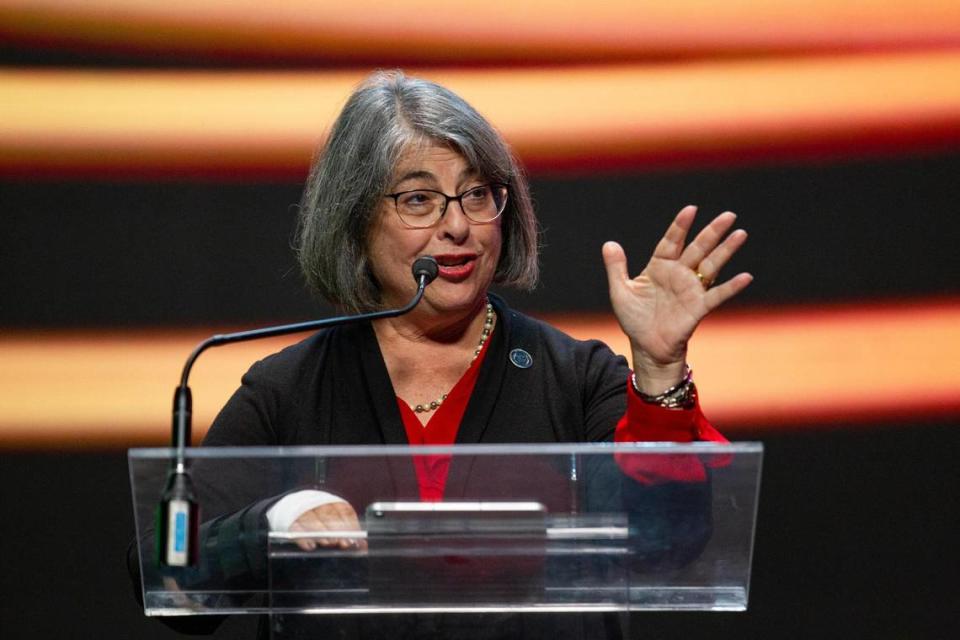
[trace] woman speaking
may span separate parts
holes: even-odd
[[[415,310],[399,317],[323,331],[254,365],[203,441],[206,445],[411,444],[570,442],[616,440],[724,441],[702,415],[686,356],[688,342],[702,318],[749,285],[753,276],[743,273],[716,285],[713,280],[748,237],[742,229],[728,233],[737,217],[729,212],[719,215],[688,243],[696,207],[684,207],[676,216],[641,273],[631,278],[623,249],[613,241],[602,246],[612,308],[631,345],[633,370],[599,341],[577,341],[550,326],[516,312],[488,291],[493,283],[529,289],[537,281],[537,227],[526,180],[505,142],[490,124],[462,98],[434,83],[393,72],[372,74],[349,98],[312,168],[300,209],[299,259],[309,285],[329,301],[355,313],[403,306],[417,290],[410,268],[420,255],[435,256],[440,272]]]
[[[439,272],[417,307],[406,315],[324,330],[254,365],[209,430],[204,445],[284,445],[526,443],[613,441],[725,441],[702,415],[686,355],[688,342],[703,317],[743,290],[753,278],[745,272],[715,285],[719,272],[747,239],[744,230],[731,231],[736,215],[728,212],[715,217],[692,241],[687,238],[697,210],[691,205],[679,211],[641,272],[632,278],[622,246],[610,241],[602,247],[612,308],[631,346],[633,368],[599,341],[580,341],[512,309],[489,290],[493,284],[530,289],[538,278],[538,229],[525,177],[501,136],[475,109],[449,90],[434,83],[393,72],[373,74],[350,96],[312,167],[300,208],[299,259],[308,283],[319,294],[350,313],[402,307],[417,291],[410,267],[422,255],[436,258]],[[290,494],[268,506],[262,514],[272,530],[317,531],[360,528],[354,506],[336,494],[310,490]],[[446,468],[416,469],[421,499],[442,498]],[[592,637],[603,631],[582,629],[570,637]],[[299,543],[307,549],[317,544],[314,536]],[[500,636],[485,622],[478,627]],[[450,631],[460,638],[466,626]]]

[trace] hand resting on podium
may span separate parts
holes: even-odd
[[[288,532],[351,531],[362,531],[357,513],[349,503],[338,496],[325,491],[303,490],[288,495],[279,500],[266,514],[271,530]],[[347,549],[366,549],[366,541],[337,538],[311,538],[296,539],[296,544],[305,551],[314,551],[318,546],[325,547]]]

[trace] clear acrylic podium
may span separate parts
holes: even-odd
[[[153,536],[155,509],[174,455],[172,449],[133,449],[128,454],[142,577],[145,614],[152,616],[231,614],[270,614],[274,637],[281,637],[290,620],[305,617],[321,618],[347,614],[576,612],[666,610],[746,610],[762,458],[760,443],[710,444],[632,443],[626,444],[470,445],[447,447],[382,446],[189,449],[188,462],[201,512],[199,566],[184,570],[156,566]],[[265,513],[279,498],[301,490],[323,490],[348,500],[359,516],[360,530],[312,532],[269,531]],[[427,486],[433,499],[420,496]]]

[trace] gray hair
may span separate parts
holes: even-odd
[[[534,287],[538,276],[538,249],[537,226],[526,178],[502,137],[477,111],[457,95],[440,85],[396,72],[374,72],[351,95],[335,123],[327,141],[315,157],[301,201],[298,235],[298,259],[309,286],[329,301],[355,313],[381,309],[380,289],[372,274],[367,255],[367,235],[371,222],[388,188],[396,163],[408,144],[423,142],[437,142],[455,149],[483,178],[509,185],[508,204],[502,216],[502,250],[493,281],[525,289]]]

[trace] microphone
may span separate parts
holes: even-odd
[[[423,256],[414,261],[412,268],[414,278],[419,282],[421,277],[426,278],[425,283],[430,284],[438,275],[439,271],[437,261],[431,256]]]
[[[175,391],[173,411],[172,442],[176,455],[156,512],[156,558],[161,567],[182,567],[195,566],[198,561],[199,507],[193,491],[185,454],[191,439],[192,399],[188,381],[190,372],[199,355],[208,348],[232,343],[326,328],[355,322],[400,316],[414,309],[422,298],[426,287],[438,276],[439,270],[436,260],[431,256],[420,256],[412,264],[412,274],[418,285],[417,293],[406,305],[400,308],[264,328],[240,332],[214,335],[200,343],[188,357],[183,370],[180,384]]]

